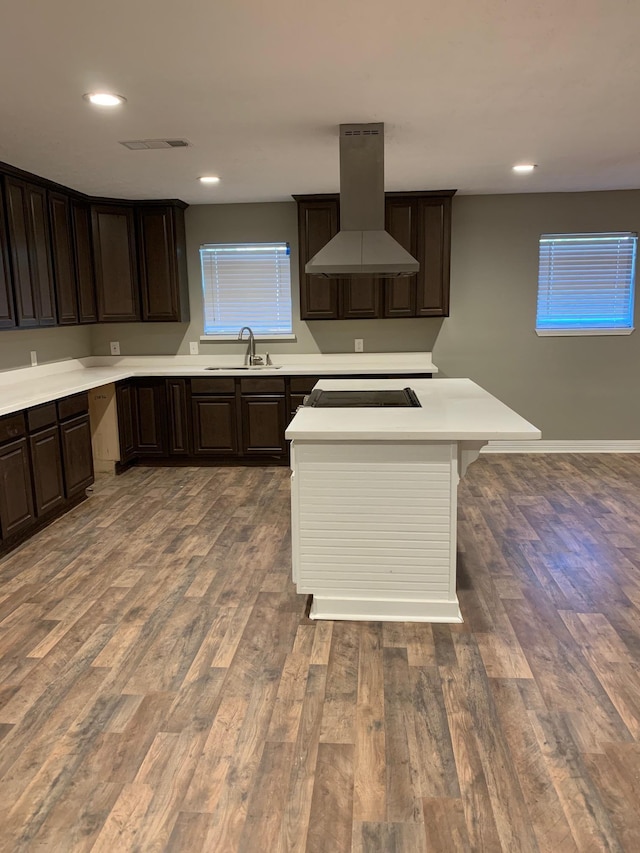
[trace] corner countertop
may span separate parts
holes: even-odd
[[[8,414],[67,396],[133,377],[158,376],[267,376],[314,375],[337,376],[342,375],[438,373],[429,353],[362,353],[323,354],[273,355],[275,363],[272,367],[253,369],[239,369],[243,360],[235,355],[217,356],[178,356],[96,357],[73,359],[36,366],[0,372],[0,415]],[[209,367],[221,368],[212,371]]]
[[[539,430],[488,392],[469,379],[411,379],[410,386],[416,393],[422,408],[300,408],[286,431],[286,437],[295,441],[451,441],[534,440],[542,438]],[[328,390],[378,390],[403,388],[407,383],[399,379],[385,379],[341,380],[321,379],[316,387]]]

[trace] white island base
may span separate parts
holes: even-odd
[[[299,592],[314,595],[310,618],[383,621],[462,622],[456,591],[457,488],[460,479],[488,440],[530,440],[542,437],[538,429],[469,379],[409,379],[421,405],[414,408],[300,408],[285,433],[292,442],[292,531],[293,577]],[[321,380],[316,387],[328,390],[374,390],[403,388],[409,380],[397,379]]]
[[[387,441],[343,442],[342,441],[292,441],[292,499],[293,577],[299,593],[313,594],[310,618],[377,621],[462,622],[456,591],[456,521],[458,481],[487,441],[405,441],[401,443]]]

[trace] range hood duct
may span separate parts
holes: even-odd
[[[419,262],[395,240],[384,228],[385,215],[384,196],[384,123],[379,123],[340,125],[340,231],[304,266],[307,274],[331,278],[347,276],[390,278],[413,275],[419,271]]]

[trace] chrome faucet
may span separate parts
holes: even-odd
[[[254,333],[250,327],[244,326],[240,331],[238,335],[238,340],[242,342],[244,333],[246,330],[249,334],[249,344],[245,361],[246,362],[248,357],[248,363],[250,367],[257,363],[261,362],[261,357],[257,360],[256,358]]]

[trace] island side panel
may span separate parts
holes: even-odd
[[[314,594],[311,618],[354,619],[385,621],[461,621],[455,586],[455,528],[457,484],[457,442],[377,442],[295,441],[292,488],[293,562],[298,592]]]

